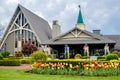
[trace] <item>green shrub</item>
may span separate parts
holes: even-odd
[[[11,60],[7,59],[9,60],[0,60],[0,65],[3,66],[17,66],[21,65],[20,61],[18,60]]]
[[[106,60],[118,60],[119,58],[117,54],[109,54],[106,56]]]
[[[10,52],[9,52],[5,51],[7,52],[2,52],[1,55],[5,58],[9,56],[10,54]]]
[[[4,59],[3,58],[3,57],[0,53],[0,60]]]
[[[75,57],[75,59],[80,59],[81,58],[81,54],[76,54]]]
[[[23,56],[22,52],[18,51],[20,52],[15,52],[15,57],[22,57]]]
[[[48,56],[45,52],[39,51],[37,51],[31,54],[31,58],[36,61],[41,60],[42,61],[46,61]]]

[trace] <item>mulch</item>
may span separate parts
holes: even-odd
[[[29,64],[22,64],[19,66],[0,66],[0,70],[1,68],[8,69],[31,69],[31,65]]]

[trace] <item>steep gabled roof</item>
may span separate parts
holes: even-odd
[[[41,42],[43,42],[50,39],[51,37],[51,29],[47,21],[46,21],[40,17],[33,13],[27,9],[20,5],[18,5],[18,6],[25,16],[26,18],[29,22],[33,28]]]
[[[39,39],[41,43],[45,41],[50,39],[51,37],[51,29],[47,21],[46,21],[40,17],[30,11],[19,4],[18,5],[12,17],[8,26],[2,39],[0,43],[1,44],[2,44],[4,39],[5,39],[6,34],[7,36],[8,31],[12,24],[16,16],[19,11],[23,11],[22,12],[29,23],[31,27],[32,25],[32,28],[36,34],[38,38],[38,41]]]
[[[88,31],[79,29],[78,27],[74,27],[74,28],[63,34],[62,34],[59,36],[53,39],[47,41],[43,44],[87,44],[85,43],[90,44],[95,44],[93,43],[98,44],[111,43],[115,44],[115,41],[112,40],[107,38],[100,35],[95,34]],[[89,40],[85,39],[87,40],[80,40],[75,37],[74,39],[69,39],[71,38],[67,39],[61,39],[61,38],[70,33],[73,31],[76,31],[74,30],[78,30],[87,35],[87,37],[91,38]]]

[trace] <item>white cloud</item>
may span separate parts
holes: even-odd
[[[33,12],[42,18],[45,18],[45,15],[41,12],[35,11],[37,12]]]
[[[7,5],[8,4],[11,4],[20,3],[20,0],[6,0]]]
[[[2,15],[2,17],[0,17],[0,24],[1,22],[5,24],[9,22],[10,18],[8,17],[12,17],[11,14],[13,14],[14,11],[17,4],[19,3],[28,9],[45,19],[51,24],[53,20],[57,19],[59,22],[62,28],[63,32],[67,31],[75,25],[77,20],[78,12],[78,6],[80,3],[81,7],[82,13],[84,21],[84,23],[88,26],[86,26],[88,30],[97,29],[102,29],[105,34],[106,33],[109,33],[112,28],[111,28],[105,32],[104,30],[109,26],[113,27],[114,26],[120,25],[119,20],[120,22],[120,16],[119,18],[120,12],[120,8],[119,6],[120,0],[102,0],[98,1],[94,0],[68,0],[70,1],[64,0],[1,0],[0,7],[0,15]],[[119,27],[117,27],[114,29],[114,33],[118,33],[118,28],[120,29]],[[111,23],[112,21],[112,25]]]
[[[0,9],[0,14],[3,14],[5,11],[1,6]]]

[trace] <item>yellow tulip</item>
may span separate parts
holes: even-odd
[[[72,68],[73,67],[72,64],[69,64],[69,67]]]

